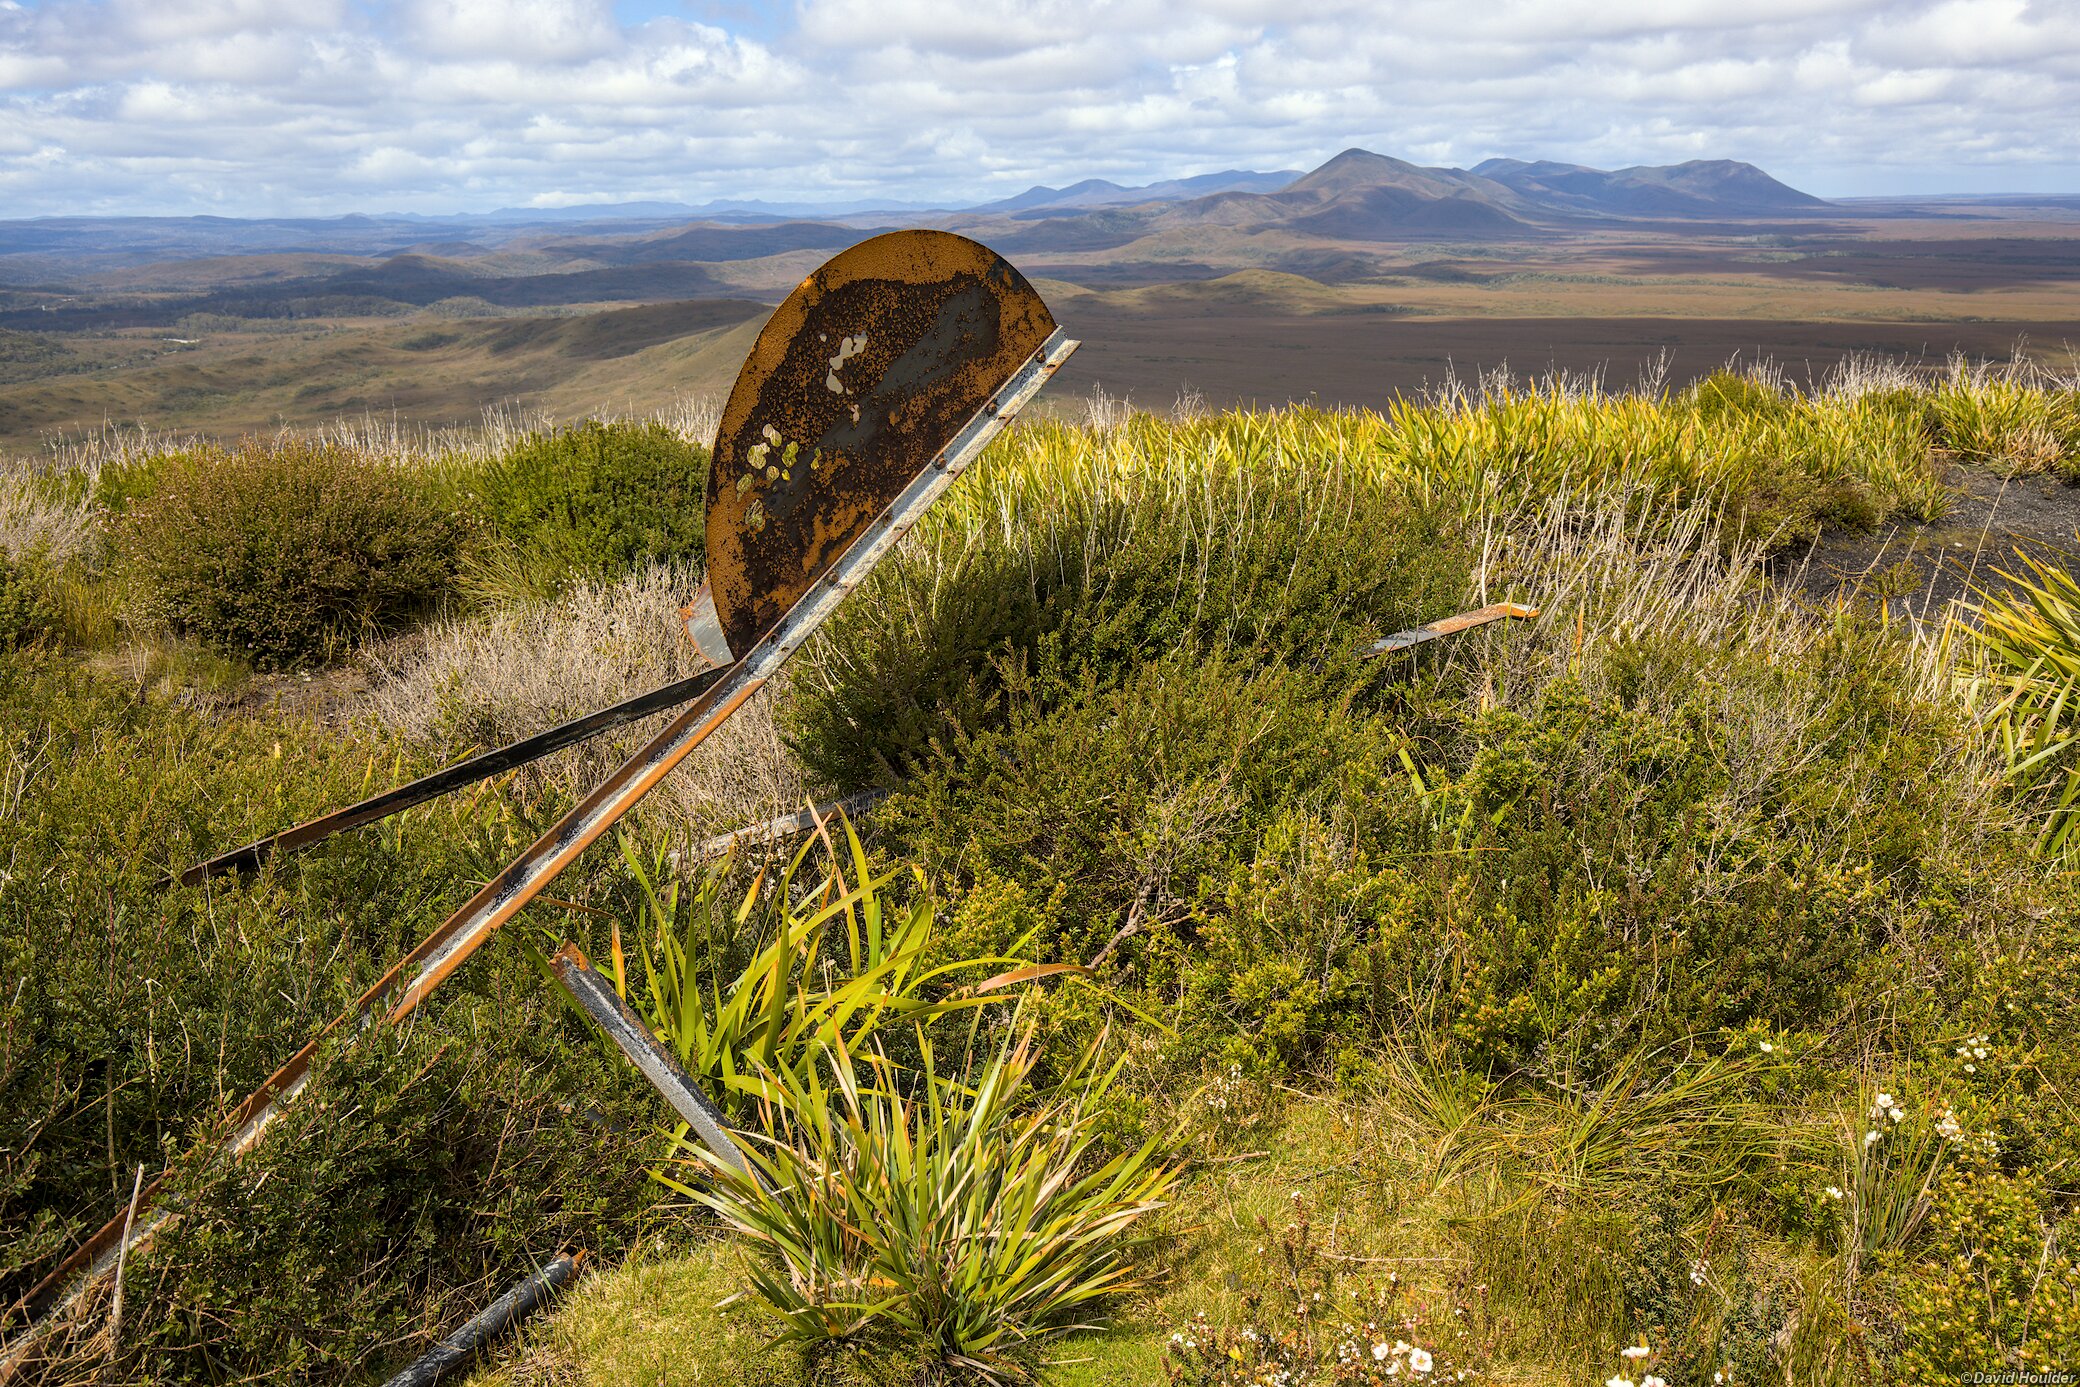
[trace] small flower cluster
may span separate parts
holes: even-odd
[[[1347,1277],[1342,1266],[1350,1259],[1317,1244],[1305,1200],[1297,1190],[1292,1194],[1291,1223],[1276,1232],[1267,1220],[1258,1219],[1262,1238],[1251,1275],[1257,1284],[1230,1281],[1242,1293],[1241,1313],[1228,1325],[1214,1325],[1203,1312],[1171,1336],[1163,1363],[1171,1387],[1262,1387],[1266,1384],[1319,1384],[1324,1387],[1400,1387],[1404,1384],[1457,1384],[1475,1379],[1466,1357],[1482,1352],[1470,1334],[1466,1308],[1455,1304],[1448,1319],[1390,1269],[1382,1279]]]
[[[1432,1373],[1435,1366],[1433,1355],[1426,1350],[1399,1339],[1390,1344],[1383,1339],[1371,1343],[1368,1351],[1360,1342],[1346,1340],[1338,1345],[1338,1361],[1340,1365],[1356,1364],[1361,1366],[1368,1357],[1380,1373],[1389,1378],[1401,1377],[1405,1371],[1411,1378],[1420,1378]]]
[[[1642,1343],[1628,1346],[1618,1351],[1618,1356],[1625,1361],[1619,1371],[1605,1380],[1605,1387],[1667,1387],[1665,1380],[1652,1372],[1648,1372],[1636,1382],[1630,1374],[1648,1366],[1656,1354],[1650,1346]]]
[[[1709,1269],[1709,1260],[1701,1257],[1693,1262],[1689,1272],[1689,1276],[1693,1286],[1701,1288],[1707,1284]]]
[[[1876,1146],[1882,1138],[1888,1122],[1895,1127],[1904,1121],[1906,1114],[1904,1109],[1889,1093],[1881,1091],[1875,1095],[1869,1114],[1869,1119],[1874,1125],[1864,1133],[1863,1146],[1866,1151]]]
[[[1953,1110],[1946,1106],[1937,1122],[1935,1131],[1953,1145],[1962,1145],[1965,1140],[1965,1133]]]
[[[1964,1072],[1968,1074],[1976,1073],[1976,1062],[1989,1059],[1988,1036],[1983,1034],[1971,1036],[1956,1048],[1956,1056],[1967,1061],[1962,1067]]]

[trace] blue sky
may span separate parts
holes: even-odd
[[[2014,191],[2080,193],[2080,4],[2073,0],[1251,0],[792,0],[0,0],[0,217],[92,213],[332,214],[376,210],[435,212],[638,199],[893,200],[957,204],[1097,175],[1128,183],[1227,168],[1305,168],[1352,144],[1423,162],[1465,165],[1499,154],[1616,166],[1704,157],[1742,158],[1821,195]]]

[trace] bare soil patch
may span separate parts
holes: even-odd
[[[1831,530],[1812,545],[1777,556],[1770,567],[1774,577],[1822,606],[1857,599],[1884,603],[1892,615],[1912,619],[1941,614],[1951,601],[2007,586],[2000,571],[2018,571],[2017,550],[2069,566],[2080,566],[2080,488],[2045,474],[2009,477],[1987,466],[1959,465],[1950,479],[1961,491],[1950,513],[1934,525],[1890,521],[1868,536]]]

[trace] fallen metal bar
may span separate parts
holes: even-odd
[[[559,1255],[539,1270],[520,1279],[490,1305],[388,1381],[384,1387],[429,1387],[452,1369],[463,1364],[562,1291],[577,1277],[588,1254],[582,1250]]]
[[[1501,603],[1445,618],[1413,628],[1393,633],[1377,641],[1367,648],[1366,654],[1376,656],[1405,650],[1440,637],[1453,634],[1501,619],[1530,619],[1539,615],[1539,608],[1511,603]]]
[[[177,884],[191,887],[226,872],[255,873],[271,856],[305,848],[337,833],[374,822],[465,786],[534,761],[616,727],[687,703],[718,681],[725,671],[713,668],[504,746],[459,762],[407,784],[201,862],[159,882],[161,889]]]
[[[695,848],[694,858],[701,861],[722,857],[738,847],[762,845],[812,828],[838,811],[854,815],[885,798],[888,791],[870,788],[819,807],[813,806],[707,839]]]
[[[1057,328],[786,614],[736,663],[537,842],[476,894],[282,1066],[226,1118],[219,1148],[233,1157],[252,1148],[285,1104],[302,1091],[319,1048],[342,1028],[365,1029],[380,1019],[398,1022],[618,820],[769,680],[998,433],[1057,371],[1079,344]],[[164,1218],[156,1214],[131,1235],[119,1214],[50,1273],[18,1305],[37,1319],[23,1339],[40,1335],[41,1306],[71,1303],[85,1282],[112,1265],[124,1245],[145,1239]],[[167,1177],[163,1174],[146,1187],[139,1212],[152,1206]],[[0,1383],[8,1377],[9,1361],[0,1360]]]
[[[716,1154],[753,1180],[765,1182],[729,1133],[726,1116],[706,1095],[602,975],[592,968],[575,943],[566,942],[549,961],[552,971],[571,998],[591,1017],[645,1078]]]

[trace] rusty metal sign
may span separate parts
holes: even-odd
[[[972,241],[943,231],[905,231],[874,238],[840,254],[804,281],[775,313],[753,349],[725,412],[711,475],[707,538],[712,577],[692,624],[742,652],[698,698],[517,859],[484,886],[223,1120],[217,1145],[233,1157],[254,1146],[282,1107],[309,1081],[311,1062],[328,1037],[403,1018],[764,685],[1076,349],[1031,287],[1005,260]],[[134,1230],[120,1214],[65,1260],[16,1307],[41,1318],[0,1360],[0,1378],[29,1351],[51,1313],[164,1220],[152,1207],[165,1175],[146,1187]]]
[[[711,458],[707,491],[708,582],[686,613],[690,631],[714,664],[722,667],[790,609],[856,536],[860,522],[879,513],[912,478],[921,448],[937,452],[1056,328],[1047,308],[1016,268],[977,242],[940,232],[901,232],[870,239],[816,270],[773,314],[757,339],[728,400]],[[453,765],[426,777],[198,863],[161,884],[196,885],[223,872],[255,872],[264,861],[405,810],[655,712],[684,705],[720,677],[714,669]]]
[[[972,240],[937,232],[903,232],[867,240],[816,271],[777,309],[754,344],[721,417],[707,484],[708,587],[721,636],[730,651],[743,651],[783,616],[856,537],[915,477],[920,443],[933,454],[949,443],[1056,330],[1043,301],[1009,262]]]

